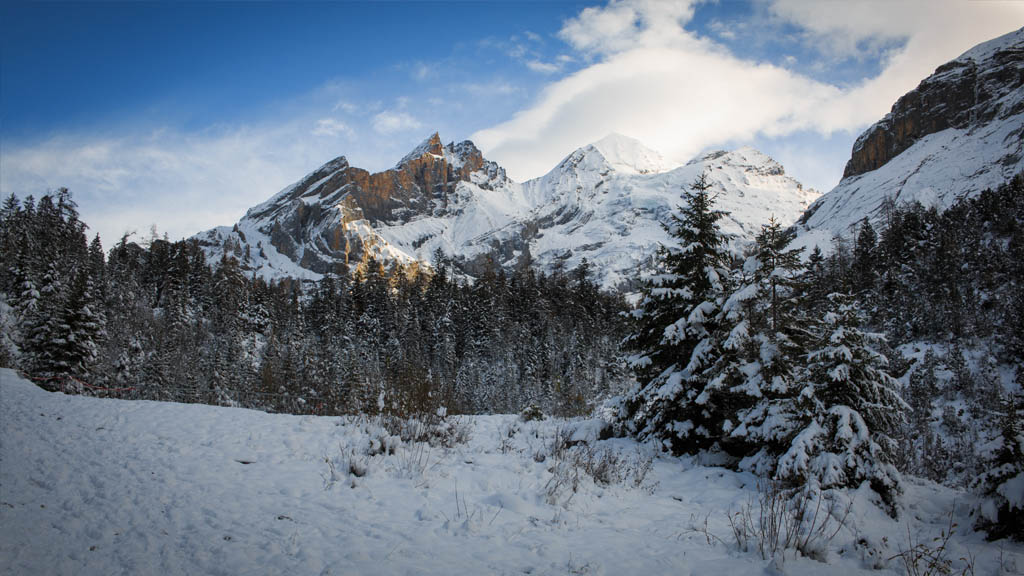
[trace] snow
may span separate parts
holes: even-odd
[[[0,372],[0,573],[37,574],[568,574],[749,574],[774,573],[776,563],[736,549],[726,515],[757,501],[756,476],[703,465],[686,458],[655,457],[640,487],[629,481],[600,485],[584,474],[575,493],[566,487],[551,490],[556,474],[573,470],[550,449],[556,438],[587,442],[597,451],[611,451],[627,461],[643,462],[652,448],[622,438],[596,442],[599,426],[594,420],[522,422],[515,416],[468,417],[469,442],[446,448],[401,441],[366,419],[278,415],[233,408],[91,398],[44,392],[7,369]],[[968,496],[938,485],[914,481],[906,487],[903,522],[890,521],[873,503],[870,491],[856,491],[848,527],[833,541],[827,564],[789,554],[782,565],[786,574],[902,574],[900,560],[886,561],[910,529],[924,541],[940,532],[951,509],[961,526],[970,526]],[[994,573],[1001,554],[1004,565],[1024,567],[1024,546],[1010,543],[987,544],[981,535],[959,529],[950,545],[950,558],[974,554],[978,573]]]
[[[997,491],[1002,496],[1007,499],[1010,509],[1024,509],[1024,472],[1006,481],[998,486]]]
[[[1020,43],[1024,42],[1024,27],[1017,30],[977,45],[964,53],[955,60],[962,61],[972,60],[976,62],[982,62],[990,58],[996,52]]]
[[[436,249],[468,259],[491,252],[495,241],[518,241],[526,223],[540,222],[538,234],[529,240],[530,255],[538,265],[550,271],[558,265],[569,271],[587,258],[600,284],[606,288],[620,286],[635,277],[637,268],[645,266],[659,246],[673,243],[662,225],[669,223],[669,216],[683,200],[682,195],[702,172],[707,171],[721,209],[731,212],[723,223],[723,230],[737,239],[736,245],[752,238],[773,213],[786,224],[794,222],[818,195],[785,175],[781,167],[769,157],[749,147],[696,160],[674,170],[656,153],[635,140],[613,134],[566,157],[556,168],[544,176],[521,184],[507,180],[460,182],[446,212],[375,228],[376,232],[402,252],[428,262]]]
[[[778,163],[751,147],[707,154],[677,168],[636,140],[614,133],[596,142],[576,150],[545,176],[524,183],[512,182],[492,163],[459,182],[443,203],[435,200],[434,209],[410,219],[349,225],[344,233],[372,249],[376,258],[430,262],[436,250],[469,261],[492,252],[499,244],[509,265],[527,246],[534,263],[547,271],[576,268],[586,257],[598,283],[606,288],[624,287],[635,280],[638,269],[648,268],[658,247],[674,243],[664,228],[696,177],[707,171],[718,208],[730,213],[721,223],[736,250],[760,231],[760,225],[774,214],[784,225],[794,222],[819,194],[789,177]],[[275,220],[286,219],[302,204],[313,214],[319,202],[322,213],[336,209],[345,196],[346,190],[325,190],[323,186],[348,165],[342,156],[249,211],[238,225],[246,239],[223,227],[198,236],[206,245],[208,259],[216,264],[225,238],[251,247],[251,269],[268,278],[290,276],[310,279],[320,276],[300,267],[301,253],[293,261],[267,249]],[[323,218],[309,225],[318,227],[304,232],[302,237],[314,239],[310,246],[299,246],[299,252],[310,248],[318,256],[323,249],[312,245],[320,237],[331,237],[336,220]],[[446,161],[455,167],[462,166],[462,156],[476,150],[470,142],[440,148]],[[440,141],[435,133],[397,164],[436,152]],[[255,242],[261,241],[267,256],[256,258]],[[360,215],[342,212],[341,218],[359,219]]]
[[[1024,127],[1024,114],[1018,114],[1009,121],[993,123],[974,129],[948,129],[923,137],[909,148],[876,170],[842,180],[837,187],[820,198],[809,210],[810,215],[800,230],[801,237],[808,232],[816,233],[813,240],[797,240],[796,245],[809,246],[818,245],[827,255],[831,237],[837,235],[852,239],[861,220],[867,216],[878,230],[884,222],[883,202],[890,197],[897,205],[920,202],[927,207],[948,208],[959,199],[973,196],[988,188],[994,189],[1024,169],[1024,145],[1019,136]]]
[[[638,140],[614,133],[612,133],[589,146],[602,155],[607,163],[617,172],[635,174],[644,174],[664,172],[674,167],[657,152],[645,146]]]

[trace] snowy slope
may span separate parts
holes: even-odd
[[[958,58],[940,67],[914,90],[899,99],[890,113],[858,138],[844,177],[837,187],[820,198],[801,221],[805,245],[816,241],[825,247],[833,235],[851,235],[858,222],[867,216],[877,223],[882,220],[882,205],[889,198],[898,204],[916,202],[942,209],[947,208],[959,199],[974,195],[987,188],[994,188],[1024,169],[1024,33],[1023,29],[976,46]]]
[[[722,225],[723,231],[738,241],[751,240],[773,214],[786,225],[793,222],[818,195],[784,173],[783,166],[749,146],[730,152],[720,151],[706,154],[668,172],[641,174],[632,170],[620,171],[602,155],[598,146],[589,146],[576,151],[544,177],[523,184],[526,195],[545,199],[532,214],[540,230],[529,246],[536,262],[548,268],[560,263],[569,270],[585,258],[595,267],[605,287],[620,286],[637,275],[638,267],[646,267],[659,245],[673,242],[661,225],[668,223],[671,214],[683,201],[683,195],[702,173],[706,173],[716,196],[717,207],[730,213]]]
[[[781,573],[753,549],[737,551],[725,515],[756,499],[755,477],[661,456],[638,488],[630,481],[600,486],[584,475],[576,493],[564,488],[550,497],[555,459],[549,448],[559,432],[632,460],[650,450],[625,439],[596,442],[588,422],[523,423],[510,416],[473,417],[469,442],[449,449],[391,439],[371,423],[331,417],[273,415],[233,408],[100,399],[45,392],[7,370],[0,370],[0,573],[61,575],[177,574],[750,574]],[[787,555],[782,572],[789,574],[903,574],[899,560],[886,561],[906,540],[907,529],[924,542],[938,534],[953,503],[960,526],[970,526],[968,496],[939,486],[908,482],[902,523],[889,520],[869,502],[868,492],[857,492],[848,525],[833,541],[825,563]],[[961,528],[950,545],[950,558],[975,555],[977,574],[996,573],[1000,556],[1007,570],[1024,569],[1024,546],[989,542]],[[382,438],[394,447],[394,454],[365,455]],[[363,477],[351,476],[344,466],[351,455],[366,471]],[[326,458],[336,466],[333,479]]]
[[[234,228],[219,228],[197,236],[214,262],[226,251],[251,269],[270,278],[289,275],[316,279],[321,273],[338,271],[337,261],[352,267],[368,256],[389,262],[431,261],[436,249],[450,256],[470,275],[478,274],[488,259],[494,255],[501,266],[512,266],[526,259],[548,271],[574,268],[586,257],[599,283],[608,288],[623,287],[637,275],[637,266],[647,267],[660,244],[671,241],[662,228],[692,182],[705,170],[719,195],[719,206],[732,214],[723,227],[739,241],[751,239],[772,214],[788,226],[819,195],[788,176],[777,162],[752,148],[707,154],[676,168],[636,140],[614,134],[574,151],[545,176],[521,184],[510,180],[496,163],[486,161],[471,142],[442,146],[436,133],[408,154],[390,171],[372,175],[350,166],[343,157],[332,161],[248,212]]]

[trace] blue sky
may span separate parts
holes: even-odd
[[[249,208],[329,159],[344,153],[354,165],[383,170],[435,130],[446,140],[472,139],[519,180],[539,176],[572,150],[614,131],[635,137],[680,164],[705,149],[753,144],[781,161],[796,178],[825,191],[837,182],[855,136],[937,66],[976,44],[1024,25],[1024,3],[980,2],[898,3],[814,3],[791,0],[695,2],[629,0],[612,2],[152,3],[5,3],[0,6],[0,185],[4,194],[37,195],[62,185],[72,189],[85,219],[109,245],[125,231],[158,228],[176,238],[235,221]]]
[[[212,124],[256,119],[335,83],[349,83],[359,98],[384,99],[424,92],[439,94],[431,81],[493,77],[521,72],[499,45],[529,31],[550,38],[563,20],[579,10],[574,3],[532,3],[526,6],[509,3],[138,3],[4,4],[3,21],[5,133],[14,138],[35,138],[67,130],[102,130],[112,127],[172,124],[187,130],[201,129]]]

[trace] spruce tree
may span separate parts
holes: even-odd
[[[22,345],[23,363],[34,377],[58,380],[66,376],[69,372],[73,355],[69,338],[71,334],[70,328],[67,324],[65,311],[66,291],[56,264],[51,262],[43,276],[34,307],[23,312],[22,321],[23,340]]]
[[[82,267],[75,280],[65,313],[69,331],[68,340],[68,369],[70,374],[82,378],[87,377],[98,356],[100,347],[106,337],[106,317],[93,278],[93,271],[86,267]]]
[[[640,327],[625,342],[635,353],[628,359],[641,385],[625,399],[621,416],[628,429],[642,437],[653,436],[661,438],[674,452],[692,452],[707,447],[710,442],[708,428],[716,416],[696,400],[703,386],[702,373],[713,357],[711,336],[716,329],[715,319],[723,302],[727,287],[729,258],[724,237],[717,222],[726,214],[714,208],[714,199],[706,174],[702,174],[691,186],[678,215],[673,215],[668,231],[679,244],[660,248],[658,255],[658,271],[645,285],[639,306],[633,313]]]
[[[882,498],[891,514],[895,513],[895,497],[899,490],[899,475],[892,463],[897,446],[892,436],[901,424],[906,405],[899,394],[899,383],[887,373],[888,360],[871,347],[881,341],[881,336],[861,330],[862,315],[856,303],[847,296],[832,293],[829,297],[831,307],[822,320],[820,334],[808,356],[807,384],[799,392],[798,401],[802,408],[803,426],[778,462],[777,476],[796,484],[809,483],[819,488],[855,487],[866,481]]]
[[[877,235],[866,216],[862,221],[856,238],[853,256],[853,286],[855,291],[859,293],[873,288],[875,283],[875,270],[878,265],[876,261],[877,251]]]
[[[977,526],[987,532],[991,540],[1008,537],[1024,542],[1024,397],[1018,393],[1004,398],[1003,402],[998,449],[989,463],[987,469],[975,483],[985,498],[982,505]],[[1024,369],[1018,368],[1018,385],[1024,384]]]
[[[795,432],[801,411],[796,397],[800,391],[804,356],[810,335],[804,304],[805,291],[803,283],[805,269],[800,258],[802,248],[794,249],[789,247],[794,235],[772,218],[757,237],[753,254],[739,271],[738,287],[723,305],[721,327],[715,337],[721,353],[707,372],[708,384],[698,399],[716,407],[721,415],[719,435],[722,447],[733,455],[748,458],[744,465],[764,473],[774,467],[774,458],[784,447]]]

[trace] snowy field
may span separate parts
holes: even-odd
[[[1024,546],[989,542],[969,530],[973,500],[963,493],[908,478],[899,521],[888,520],[865,491],[856,492],[846,522],[821,555],[828,563],[787,552],[783,560],[764,560],[754,544],[739,551],[726,515],[757,505],[756,478],[682,459],[652,455],[651,449],[623,439],[596,441],[594,421],[523,422],[511,415],[460,419],[455,430],[468,433],[468,439],[449,448],[395,438],[372,421],[326,417],[275,415],[233,408],[98,399],[44,392],[8,370],[0,370],[0,574],[610,574],[904,574],[905,568],[898,554],[913,542],[929,542],[947,526],[951,509],[959,526],[946,551],[956,574],[972,556],[975,574],[1024,573]],[[617,462],[606,485],[581,472],[580,453],[591,461]],[[575,449],[558,451],[555,447],[575,442]]]

